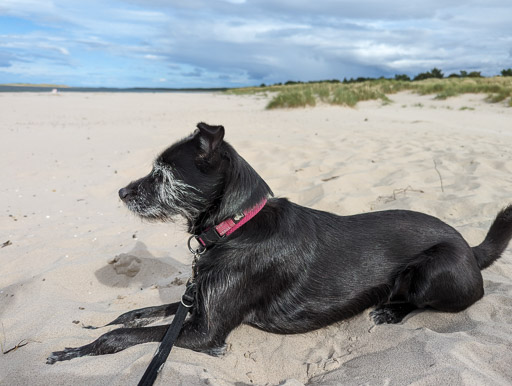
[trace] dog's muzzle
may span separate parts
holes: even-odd
[[[127,188],[121,188],[118,193],[119,193],[119,196],[122,201],[126,201],[130,199],[130,198],[134,196],[134,192],[133,189]]]

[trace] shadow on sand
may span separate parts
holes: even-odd
[[[144,289],[154,286],[159,289],[161,298],[169,299],[169,289],[183,286],[183,291],[187,279],[190,268],[171,258],[166,257],[164,262],[162,258],[156,257],[151,254],[143,242],[138,241],[132,250],[127,253],[122,253],[109,260],[108,264],[96,271],[95,275],[102,284],[112,287],[126,288],[129,287]],[[171,259],[171,264],[167,263]]]

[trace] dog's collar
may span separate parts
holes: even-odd
[[[241,227],[255,216],[264,207],[267,202],[267,198],[264,198],[262,201],[253,207],[245,211],[241,214],[236,215],[232,218],[228,218],[219,224],[206,230],[200,234],[192,236],[189,240],[189,248],[194,253],[195,253],[190,245],[190,239],[195,238],[204,251],[225,237],[231,234]]]

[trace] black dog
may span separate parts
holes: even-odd
[[[223,141],[224,127],[200,123],[196,132],[165,150],[156,160],[151,173],[120,190],[119,195],[130,210],[146,220],[167,221],[180,214],[188,221],[188,230],[201,244],[202,254],[195,267],[197,288],[195,305],[176,342],[178,346],[217,355],[223,352],[227,335],[240,324],[245,323],[269,332],[286,334],[310,331],[353,316],[372,306],[377,306],[371,315],[376,323],[398,323],[411,311],[428,307],[445,312],[457,312],[465,309],[481,298],[484,292],[481,271],[499,258],[512,236],[512,205],[499,213],[482,244],[472,249],[456,230],[434,217],[416,212],[399,210],[376,212],[344,217],[296,205],[283,198],[271,198],[272,192],[265,182],[229,144]],[[125,327],[106,333],[89,345],[52,353],[47,364],[87,355],[114,353],[136,344],[161,340],[168,326],[143,327],[156,319],[175,314],[179,302],[167,305],[144,308],[123,314],[108,325],[121,324]]]

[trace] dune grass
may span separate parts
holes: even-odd
[[[279,108],[289,108],[311,106],[316,106],[316,101],[315,96],[310,88],[306,88],[304,89],[286,89],[281,91],[271,100],[267,106],[268,109]]]
[[[423,95],[436,94],[435,98],[441,100],[458,95],[470,93],[482,93],[487,94],[486,100],[491,103],[505,102],[508,106],[512,107],[512,77],[494,77],[490,78],[458,78],[428,79],[421,81],[405,81],[390,79],[382,79],[353,83],[330,83],[326,82],[258,87],[232,89],[226,92],[238,95],[264,93],[269,92],[275,94],[267,105],[267,109],[284,108],[291,108],[313,106],[320,102],[328,104],[355,107],[359,101],[380,100],[387,104],[391,102],[388,96],[401,91],[411,91]]]

